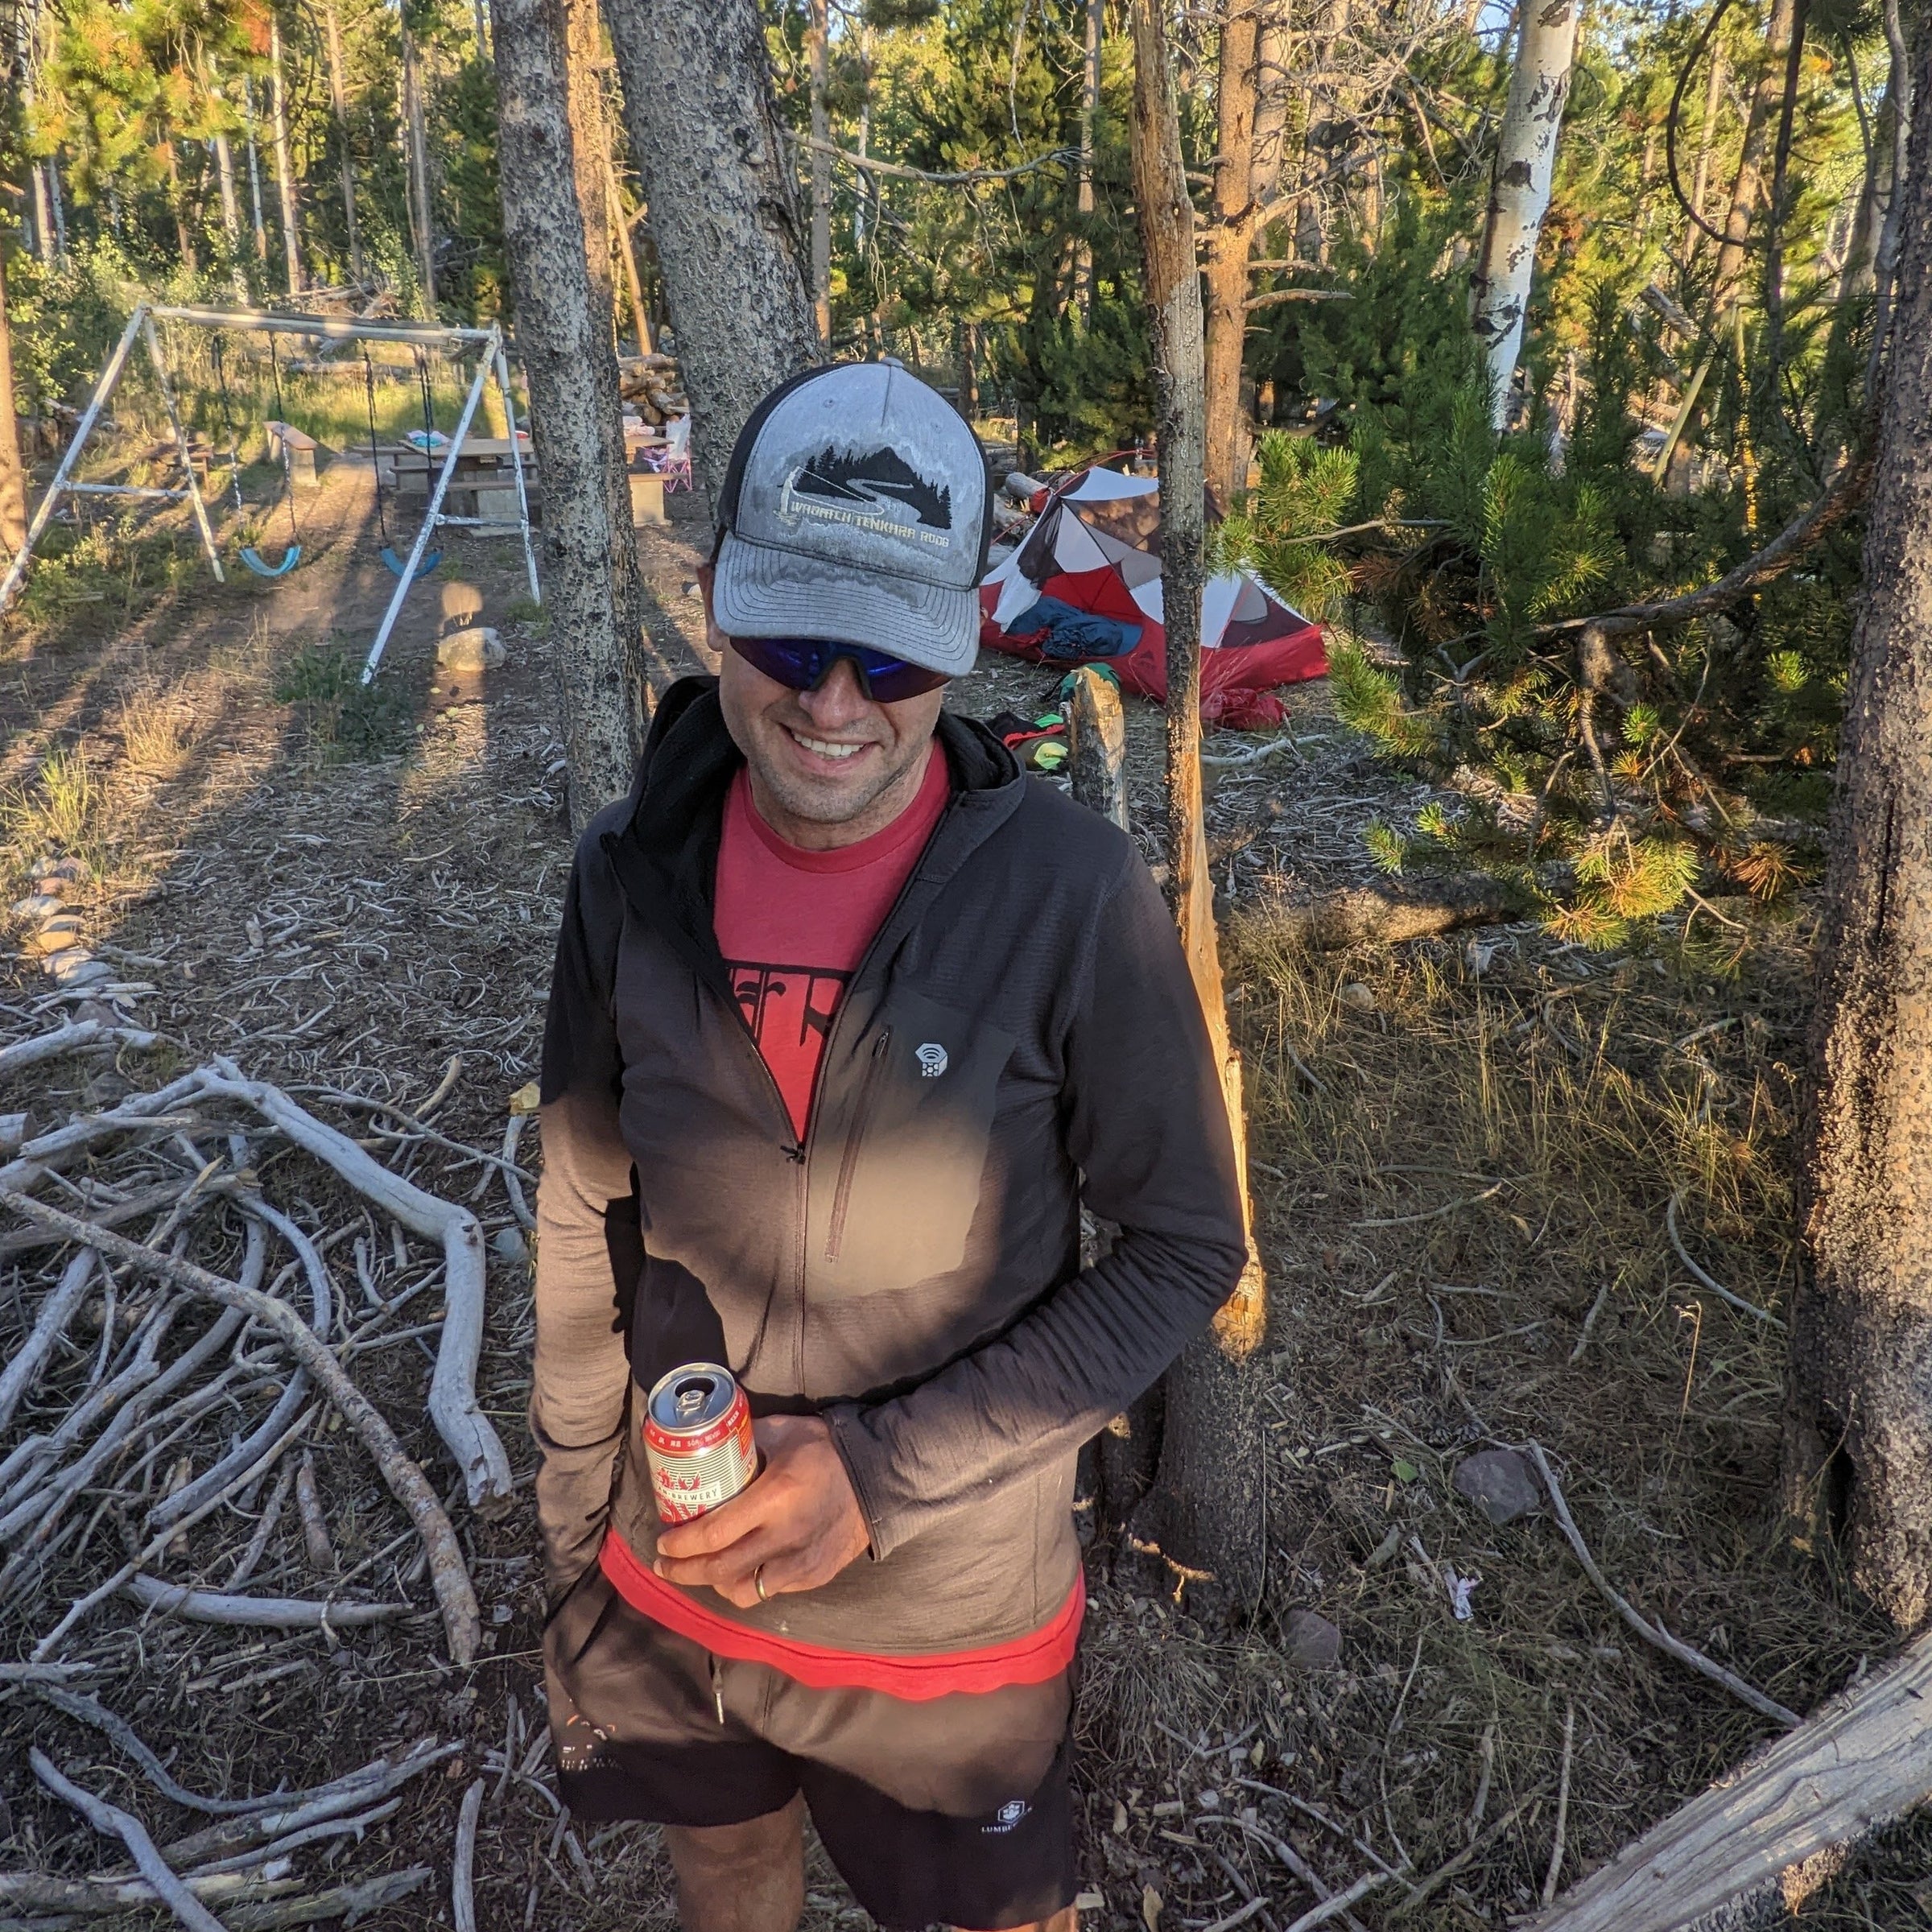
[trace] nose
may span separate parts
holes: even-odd
[[[799,694],[799,701],[816,728],[829,734],[848,729],[869,716],[874,708],[873,702],[866,696],[855,667],[848,658],[836,658],[825,678],[814,690]]]

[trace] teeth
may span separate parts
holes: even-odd
[[[840,743],[816,739],[794,731],[795,739],[806,748],[818,754],[836,759],[843,759],[850,757],[863,748],[862,745]]]

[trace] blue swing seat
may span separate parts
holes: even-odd
[[[276,579],[286,575],[299,563],[303,553],[299,543],[291,545],[279,561],[271,566],[254,547],[244,547],[240,552],[243,562],[253,573],[264,579]]]
[[[404,576],[407,567],[406,559],[391,546],[384,546],[381,551],[382,559],[392,574],[399,578]],[[435,570],[442,560],[442,554],[439,550],[425,553],[411,581],[419,581]]]

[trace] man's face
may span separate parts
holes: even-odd
[[[943,687],[900,702],[882,704],[867,697],[852,663],[840,658],[817,689],[800,692],[770,679],[737,654],[712,623],[709,642],[721,653],[720,700],[730,735],[748,762],[759,807],[776,831],[800,844],[844,844],[881,828],[908,804],[922,777],[943,697]],[[817,836],[797,836],[782,819],[817,830]],[[836,827],[845,836],[827,840],[824,832]]]

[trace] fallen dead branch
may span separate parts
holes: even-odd
[[[1666,1224],[1668,1238],[1680,1261],[1698,1282],[1733,1308],[1770,1326],[1781,1329],[1785,1325],[1777,1317],[1718,1282],[1688,1254],[1678,1226],[1678,1213],[1686,1190],[1680,1188],[1672,1197],[1666,1209]]]
[[[481,1641],[481,1618],[462,1552],[440,1502],[413,1459],[403,1450],[386,1419],[351,1380],[327,1344],[286,1304],[200,1267],[112,1233],[8,1187],[0,1189],[0,1204],[101,1249],[103,1253],[154,1273],[224,1307],[241,1310],[273,1331],[321,1386],[367,1447],[386,1484],[411,1517],[428,1552],[431,1583],[442,1611],[453,1662],[465,1666],[474,1661]]]
[[[35,1774],[47,1789],[80,1813],[96,1830],[119,1838],[155,1893],[191,1932],[228,1932],[223,1926],[171,1869],[144,1827],[137,1819],[69,1781],[37,1747],[30,1752],[30,1762]]]
[[[1484,874],[1459,874],[1422,879],[1393,879],[1331,892],[1302,905],[1284,905],[1269,916],[1288,935],[1319,949],[1339,949],[1358,943],[1394,944],[1473,924],[1496,923],[1514,916],[1515,905],[1503,883]]]
[[[1728,1777],[1661,1822],[1531,1922],[1531,1932],[1676,1932],[1738,1904],[1769,1893],[1806,1860],[1862,1838],[1876,1827],[1905,1814],[1932,1794],[1932,1730],[1922,1716],[1932,1690],[1932,1637],[1922,1637],[1891,1665],[1828,1701],[1798,1728],[1772,1740]]]
[[[485,1253],[481,1230],[473,1215],[389,1172],[347,1136],[317,1119],[271,1084],[246,1080],[231,1061],[217,1059],[212,1072],[200,1076],[203,1092],[246,1100],[291,1141],[318,1158],[409,1231],[441,1242],[445,1255],[445,1319],[428,1405],[433,1422],[464,1474],[470,1505],[479,1509],[506,1504],[513,1493],[514,1480],[502,1441],[477,1404],[474,1385],[485,1308]]]
[[[33,1326],[14,1357],[0,1373],[0,1430],[7,1427],[23,1396],[35,1381],[43,1361],[60,1338],[85,1294],[99,1259],[92,1248],[84,1248],[69,1263],[57,1285],[43,1300]]]
[[[282,1629],[359,1629],[413,1613],[415,1606],[407,1604],[363,1604],[258,1597],[204,1591],[137,1575],[122,1585],[122,1593],[145,1608],[212,1624]]]
[[[1797,1727],[1803,1721],[1794,1713],[1641,1614],[1611,1585],[1596,1563],[1571,1514],[1559,1484],[1541,1444],[1533,1439],[1525,1446],[1535,1463],[1561,1529],[1583,1569],[1600,1592],[1637,1634],[1668,1655],[1715,1683],[1761,1715],[1787,1727]]]
[[[461,1804],[453,1849],[452,1886],[452,1917],[456,1932],[477,1932],[473,1871],[477,1829],[486,1781],[478,1777],[467,1788]]]

